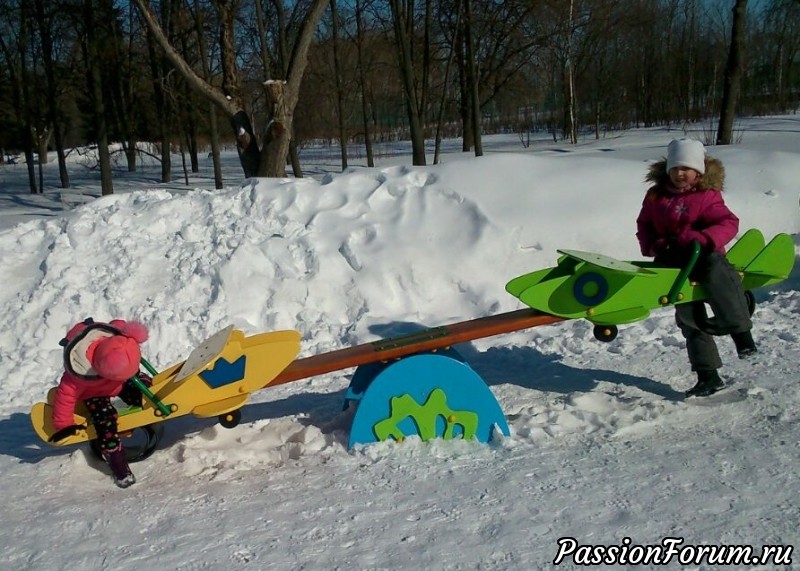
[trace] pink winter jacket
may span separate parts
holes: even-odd
[[[666,161],[659,161],[650,167],[645,181],[655,183],[647,192],[637,219],[637,236],[642,254],[646,256],[657,256],[665,251],[667,244],[676,244],[685,249],[695,240],[699,242],[705,252],[725,253],[725,247],[737,234],[740,220],[727,208],[722,197],[724,178],[724,168],[718,159],[706,157],[706,171],[693,189],[682,192],[673,192],[666,169]]]
[[[119,394],[127,380],[138,372],[141,355],[138,346],[148,338],[147,329],[141,323],[121,320],[114,320],[107,324],[113,328],[110,335],[108,331],[90,336],[85,322],[75,325],[68,333],[64,343],[74,340],[75,345],[68,345],[65,349],[65,371],[56,390],[53,402],[53,425],[57,431],[75,424],[73,415],[76,405],[80,402],[93,397],[114,397]],[[84,374],[77,369],[83,370]]]
[[[89,398],[98,397],[113,397],[118,395],[126,381],[119,381],[103,378],[91,380],[82,379],[68,372],[64,372],[56,392],[53,404],[53,423],[56,431],[75,424],[73,414],[77,403]]]

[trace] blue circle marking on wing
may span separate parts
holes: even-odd
[[[588,272],[576,278],[573,288],[573,295],[578,302],[586,306],[592,306],[596,305],[604,300],[608,294],[609,286],[605,277],[595,272]]]

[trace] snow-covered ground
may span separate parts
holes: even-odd
[[[71,324],[86,317],[139,319],[151,329],[145,356],[160,369],[181,361],[204,339],[231,323],[247,333],[293,328],[303,333],[303,357],[402,333],[522,308],[503,288],[509,278],[556,263],[557,248],[588,249],[624,259],[640,258],[634,232],[648,162],[661,157],[669,140],[685,135],[681,130],[652,129],[623,132],[571,146],[540,139],[525,150],[515,136],[486,138],[484,158],[448,152],[440,166],[410,167],[408,156],[385,159],[373,170],[359,165],[337,174],[335,162],[311,164],[312,178],[242,181],[234,153],[226,156],[226,190],[210,190],[210,159],[184,189],[179,171],[172,185],[157,184],[158,166],[145,164],[138,173],[115,172],[116,195],[98,199],[97,174],[75,164],[71,191],[56,190],[57,165],[46,165],[44,195],[27,195],[25,165],[0,165],[0,253],[4,277],[0,291],[0,376],[5,397],[0,404],[0,493],[3,499],[0,568],[17,570],[268,569],[539,569],[552,567],[560,549],[614,546],[634,564],[642,546],[747,546],[799,546],[800,391],[798,387],[799,270],[781,285],[759,292],[754,332],[761,354],[755,362],[739,362],[729,339],[720,338],[724,379],[749,397],[735,402],[682,400],[694,380],[671,309],[623,328],[609,345],[594,340],[589,322],[574,321],[488,338],[458,347],[465,359],[485,379],[507,416],[512,435],[487,445],[461,441],[384,443],[348,450],[349,412],[340,411],[352,369],[258,391],[235,430],[222,429],[209,420],[184,417],[167,422],[163,444],[150,459],[133,465],[138,483],[120,491],[85,447],[53,448],[37,440],[26,414],[57,383],[61,370],[59,341]],[[737,145],[709,150],[727,165],[726,202],[741,219],[741,230],[757,226],[768,237],[786,231],[800,244],[800,116],[742,120]],[[690,547],[671,557],[669,568],[710,569],[717,565],[689,561],[700,549]],[[561,566],[574,569],[581,560],[567,555]]]

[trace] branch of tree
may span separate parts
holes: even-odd
[[[179,53],[173,48],[156,18],[149,6],[149,0],[133,0],[157,41],[164,51],[170,62],[193,87],[199,93],[224,110],[231,118],[239,111],[238,104],[227,98],[222,91],[211,85],[202,78],[190,67]]]

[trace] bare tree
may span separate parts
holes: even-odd
[[[797,59],[800,52],[800,1],[794,2],[787,2],[783,0],[772,0],[771,5],[767,8],[764,26],[770,35],[762,52],[772,53],[772,62],[767,64],[765,68],[775,70],[770,82],[775,93],[775,103],[778,108],[789,108],[791,99],[791,87],[794,79],[797,75]]]
[[[436,125],[433,164],[439,164],[441,146],[443,122],[449,84],[451,66],[453,61],[456,48],[456,42],[452,40],[445,65],[442,93],[437,116]],[[455,30],[461,29],[461,20],[464,3],[458,1],[455,22]]]
[[[426,165],[424,128],[420,110],[420,103],[416,85],[416,71],[413,54],[414,32],[414,0],[390,0],[390,4],[396,45],[399,69],[403,82],[405,101],[409,124],[412,149],[412,164],[419,166]]]
[[[366,67],[368,65],[366,60],[365,47],[366,40],[365,38],[363,18],[363,8],[361,0],[355,0],[356,38],[358,80],[360,92],[361,113],[363,125],[363,133],[368,166],[374,168],[374,155],[372,141],[372,133],[370,127],[370,116],[367,91]]]
[[[152,96],[155,109],[157,138],[160,148],[161,182],[170,182],[172,178],[172,160],[171,156],[172,138],[171,127],[172,117],[171,100],[168,96],[168,63],[159,48],[155,34],[148,27],[147,44],[152,85]],[[172,2],[166,0],[161,3],[161,18],[167,33],[171,26],[172,12]]]
[[[215,184],[216,189],[223,189],[223,181],[221,167],[221,160],[219,134],[216,111],[216,107],[212,101],[208,101],[208,110],[211,152]],[[204,15],[199,5],[199,0],[194,0],[194,7],[193,12],[199,55],[201,63],[203,77],[206,82],[210,82],[211,72],[209,58],[206,40],[204,32],[205,27],[204,22]]]
[[[475,156],[483,156],[481,133],[481,116],[479,92],[477,64],[474,52],[473,27],[472,4],[472,0],[464,0],[464,17],[462,20],[464,33],[463,36],[465,47],[465,58],[466,82],[468,93],[469,108],[471,109],[471,119]]]
[[[34,194],[40,192],[37,183],[34,167],[34,152],[33,127],[31,101],[29,90],[27,55],[28,47],[30,40],[30,21],[22,3],[7,3],[1,13],[10,19],[7,29],[8,35],[0,34],[0,47],[11,82],[12,96],[17,122],[19,140],[26,158],[30,192]]]
[[[35,0],[35,5],[36,20],[38,24],[44,70],[46,79],[47,107],[47,115],[48,121],[52,128],[56,149],[61,187],[67,189],[70,185],[69,176],[66,165],[62,119],[62,114],[60,110],[59,78],[57,73],[54,49],[54,26],[56,21],[55,12],[59,6],[51,4],[46,12],[43,0]],[[66,40],[62,36],[61,41]]]
[[[107,18],[113,13],[111,0],[100,0],[100,6],[96,6],[94,0],[84,0],[83,7],[84,22],[83,45],[84,55],[87,68],[87,76],[90,98],[93,109],[94,129],[101,175],[101,195],[113,194],[113,183],[109,150],[108,121],[106,115],[106,108],[100,52],[102,43],[108,38],[102,37],[104,27],[100,18]]]
[[[342,83],[342,67],[339,54],[339,16],[336,6],[336,0],[330,0],[331,16],[331,25],[334,71],[335,89],[336,109],[338,132],[338,136],[340,147],[342,171],[348,168],[348,153],[347,149],[348,137],[346,132],[344,104],[344,89]]]
[[[439,63],[445,67],[451,53],[458,72],[456,83],[459,95],[456,102],[463,133],[462,150],[466,152],[472,149],[474,141],[474,126],[476,115],[483,124],[484,109],[488,107],[500,108],[497,104],[511,106],[511,112],[516,120],[518,108],[527,104],[517,100],[517,90],[522,90],[521,99],[528,98],[527,91],[520,86],[528,80],[524,77],[531,68],[537,65],[537,50],[554,42],[536,26],[541,18],[541,0],[510,0],[503,2],[494,2],[490,0],[471,0],[473,8],[468,28],[471,34],[472,58],[468,57],[464,20],[465,0],[456,0],[440,4],[438,15],[443,36],[451,48]],[[474,81],[469,80],[470,75],[475,75]],[[477,93],[478,104],[473,103]],[[546,65],[544,69],[551,69],[552,65]],[[442,71],[437,69],[437,75],[442,75]],[[481,123],[480,131],[486,127]]]
[[[743,69],[742,59],[744,48],[746,21],[747,0],[736,0],[733,10],[732,34],[729,52],[724,74],[724,84],[720,118],[716,144],[721,145],[731,144],[734,119],[741,89],[741,80]]]
[[[198,75],[169,41],[151,10],[147,0],[134,0],[161,47],[174,67],[197,92],[211,101],[227,115],[235,135],[241,164],[246,177],[261,176],[285,176],[285,168],[291,137],[293,116],[297,102],[300,84],[307,64],[307,56],[315,28],[330,0],[313,0],[302,21],[289,61],[285,80],[268,80],[265,85],[265,95],[268,102],[268,120],[263,139],[263,149],[260,148],[243,98],[233,42],[234,33],[233,26],[235,13],[240,2],[229,0],[214,0],[220,22],[220,44],[223,78],[221,90]]]

